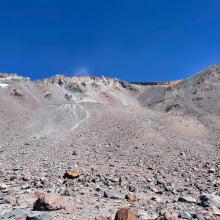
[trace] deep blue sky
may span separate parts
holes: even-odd
[[[15,72],[35,78],[47,77],[57,73],[74,74],[81,72],[87,72],[99,75],[103,74],[116,77],[130,81],[145,81],[168,80],[184,78],[206,66],[220,61],[220,0],[214,0],[35,0],[0,0],[0,72]]]

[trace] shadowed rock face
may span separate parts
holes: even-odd
[[[45,193],[58,193],[62,200],[62,210],[55,209],[50,214],[52,219],[71,219],[73,215],[77,219],[95,219],[95,216],[103,216],[107,219],[114,219],[117,210],[123,207],[130,207],[135,214],[142,219],[170,218],[163,215],[158,214],[165,210],[175,211],[174,220],[179,216],[183,216],[215,219],[218,207],[213,208],[213,212],[206,211],[200,203],[194,202],[203,195],[214,195],[218,199],[219,192],[220,122],[219,110],[220,106],[220,65],[214,65],[185,80],[163,84],[158,83],[146,85],[141,83],[134,84],[116,79],[104,77],[66,77],[58,74],[52,78],[34,81],[27,78],[9,74],[0,74],[0,191],[0,210],[12,210],[15,205],[19,207],[33,207],[36,200],[34,194],[38,192]]]

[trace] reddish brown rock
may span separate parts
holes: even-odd
[[[79,177],[80,175],[80,173],[72,169],[68,170],[67,170],[63,177],[63,178],[74,179]]]
[[[137,220],[139,219],[130,209],[126,208],[122,208],[117,211],[117,212],[114,220]]]
[[[33,210],[40,211],[52,211],[59,210],[63,208],[61,199],[59,195],[55,193],[46,193],[39,196],[39,197],[34,204],[33,209]]]

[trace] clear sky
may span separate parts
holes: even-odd
[[[106,75],[130,81],[145,81],[172,80],[186,77],[209,65],[220,61],[220,0],[214,0],[35,0],[0,0],[0,72],[14,72],[31,77],[35,79],[50,76],[60,72],[69,75],[81,73],[91,73],[97,75]]]

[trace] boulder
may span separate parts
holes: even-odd
[[[60,196],[56,193],[47,193],[40,195],[38,199],[35,202],[33,208],[34,211],[52,211],[59,210],[63,208],[62,203]]]
[[[139,219],[130,209],[126,208],[122,208],[118,210],[115,216],[114,220],[137,220]]]

